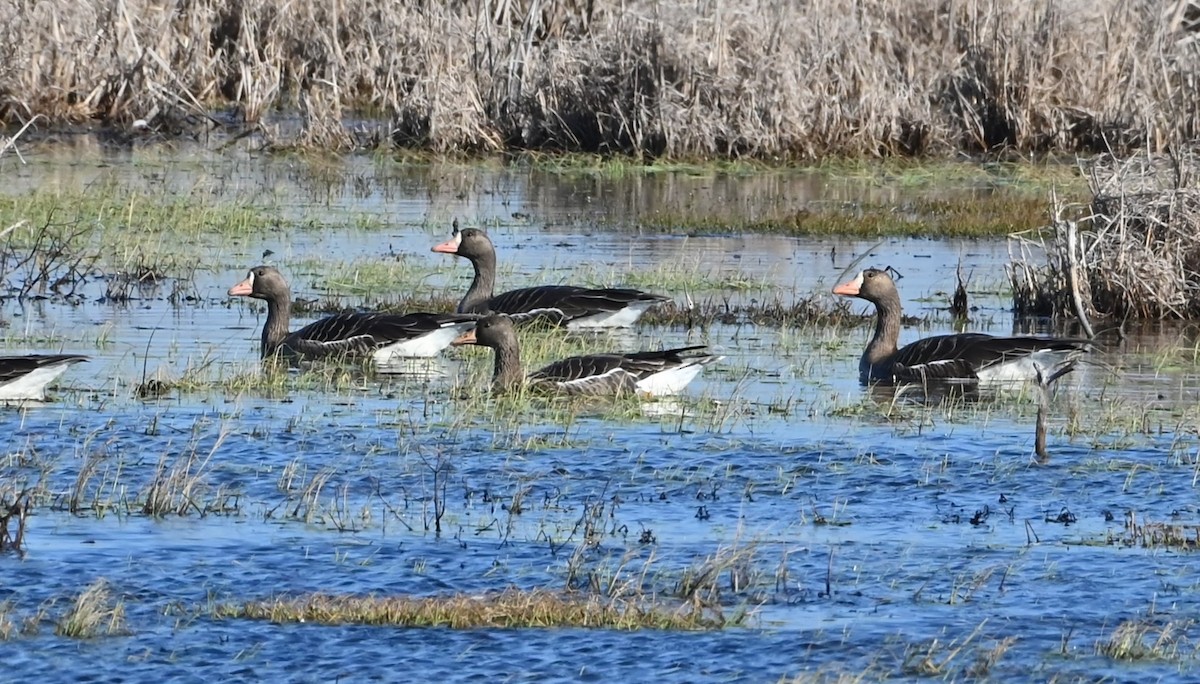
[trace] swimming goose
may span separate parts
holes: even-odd
[[[1035,381],[1045,386],[1072,369],[1079,357],[1091,347],[1087,340],[1059,338],[1024,337],[999,337],[978,333],[949,334],[922,339],[897,349],[901,320],[901,302],[895,283],[886,271],[870,267],[832,290],[835,294],[862,298],[874,304],[877,311],[876,329],[861,358],[859,366],[861,382],[922,382],[928,380],[961,380],[992,384]]]
[[[491,314],[480,319],[473,331],[464,336],[462,343],[472,343],[492,348],[495,353],[493,384],[497,391],[509,391],[526,382],[533,386],[573,395],[599,396],[635,392],[641,395],[660,396],[680,393],[699,373],[703,367],[724,357],[705,353],[683,354],[703,350],[705,346],[693,346],[660,351],[648,351],[626,354],[600,354],[570,357],[550,364],[523,378],[519,346],[512,318],[503,314]]]
[[[423,313],[399,314],[373,313],[346,313],[332,315],[289,333],[291,294],[288,282],[276,268],[264,265],[250,269],[247,278],[229,289],[228,296],[243,296],[265,300],[268,306],[267,318],[263,327],[260,350],[263,359],[277,355],[294,358],[314,358],[344,355],[371,355],[377,364],[386,364],[399,357],[432,357],[474,326],[477,315]]]
[[[588,329],[630,327],[646,310],[670,298],[633,289],[615,288],[596,289],[570,286],[538,286],[514,290],[493,296],[496,271],[496,256],[493,244],[484,231],[472,228],[460,230],[456,221],[451,239],[433,247],[431,251],[462,256],[472,263],[475,273],[473,281],[458,307],[459,313],[506,313],[518,320],[537,318],[574,329]]]
[[[0,402],[44,401],[46,397],[46,387],[54,380],[64,373],[70,365],[89,360],[86,356],[61,354],[63,355],[33,355],[0,357]]]

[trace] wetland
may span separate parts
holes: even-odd
[[[1080,201],[1084,187],[1069,167],[962,164],[809,169],[663,169],[652,172],[528,161],[404,161],[386,157],[265,154],[234,145],[216,151],[183,143],[107,146],[82,136],[21,144],[22,157],[0,156],[3,295],[0,316],[4,354],[69,351],[91,357],[61,377],[48,404],[4,408],[0,479],[6,549],[0,557],[0,653],[12,676],[134,681],[237,679],[426,679],[744,681],[874,681],[884,679],[1188,680],[1195,666],[1200,577],[1196,568],[1200,333],[1181,322],[1101,333],[1093,359],[1059,382],[1052,398],[1048,462],[1034,459],[1034,401],[1026,393],[928,403],[859,386],[857,360],[871,332],[869,309],[829,293],[849,268],[895,267],[907,317],[902,340],[967,328],[996,334],[1074,331],[1014,316],[1007,268],[1014,254],[1036,249],[1050,190]],[[598,403],[489,395],[487,350],[463,348],[395,369],[321,363],[290,371],[264,370],[256,353],[265,308],[224,294],[257,263],[278,265],[297,293],[296,326],[338,309],[451,310],[471,279],[467,264],[430,251],[455,221],[487,229],[498,249],[500,289],[545,283],[640,287],[675,300],[628,331],[601,335],[548,334],[528,342],[529,366],[572,353],[706,344],[725,356],[676,399]],[[969,322],[955,321],[947,311],[959,263],[968,277]]]

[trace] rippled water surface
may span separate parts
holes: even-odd
[[[244,234],[214,234],[195,247],[197,268],[185,281],[190,300],[171,299],[171,282],[136,290],[131,301],[112,302],[100,273],[78,301],[5,299],[1,310],[6,353],[60,350],[89,354],[92,362],[71,368],[48,405],[4,410],[4,475],[11,482],[44,482],[54,495],[29,520],[25,553],[0,555],[0,597],[16,630],[0,644],[0,657],[13,678],[212,681],[216,677],[283,680],[770,681],[811,671],[889,677],[1191,680],[1199,580],[1191,551],[1141,545],[1127,536],[1126,521],[1166,523],[1196,534],[1196,333],[1184,328],[1105,337],[1094,363],[1069,376],[1053,397],[1049,463],[1034,462],[1031,397],[927,407],[866,391],[856,384],[856,361],[870,329],[717,324],[704,330],[645,325],[622,335],[573,341],[575,348],[640,348],[704,342],[726,354],[678,401],[639,406],[499,405],[483,399],[490,358],[480,350],[454,350],[418,374],[385,375],[327,368],[292,374],[270,389],[253,383],[262,307],[228,300],[223,292],[264,256],[289,274],[301,298],[335,294],[351,306],[421,293],[341,287],[326,274],[397,260],[428,270],[419,288],[456,294],[466,288],[470,269],[428,249],[448,233],[450,220],[488,227],[500,252],[502,289],[537,282],[636,283],[650,290],[683,269],[694,292],[669,292],[679,300],[786,301],[825,294],[854,260],[898,268],[907,312],[924,320],[905,339],[953,329],[943,309],[958,260],[972,275],[973,327],[1003,334],[1015,330],[1004,289],[1007,241],[853,240],[769,236],[669,235],[641,230],[639,216],[665,208],[792,206],[903,198],[905,190],[829,176],[726,177],[671,175],[618,179],[500,167],[410,166],[366,158],[319,163],[276,157],[163,150],[99,150],[59,143],[0,164],[8,195],[109,183],[154,193],[195,194],[261,207],[279,216],[276,228]],[[743,554],[719,583],[725,614],[754,610],[747,626],[695,633],[588,629],[459,630],[270,623],[212,617],[213,604],[307,593],[424,595],[565,586],[572,556],[597,577],[641,573],[647,587],[669,600],[688,569],[733,553]],[[103,577],[126,610],[122,634],[82,640],[56,636],[52,622],[83,588]],[[1124,623],[1149,626],[1148,645],[1167,629],[1177,648],[1165,657],[1118,660],[1100,652]],[[155,518],[140,511],[157,473],[189,465],[195,488],[176,497],[177,513]],[[138,399],[133,389],[148,376],[181,383],[160,399]],[[582,539],[582,520],[598,515],[597,537]],[[31,634],[19,628],[41,610],[48,616]],[[977,188],[948,189],[966,201]]]

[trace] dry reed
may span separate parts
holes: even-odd
[[[70,607],[58,620],[55,631],[57,635],[74,638],[88,638],[125,633],[125,614],[123,602],[113,596],[108,582],[100,578],[78,595]]]
[[[686,158],[746,157],[764,159],[989,151],[1004,147],[1025,151],[1162,148],[1200,128],[1200,100],[1192,96],[1200,63],[1184,0],[1162,3],[1145,0],[984,0],[966,3],[754,0],[743,4],[709,0],[492,0],[440,3],[411,0],[339,0],[315,2],[197,0],[179,5],[146,0],[0,2],[0,119],[11,124],[42,115],[52,124],[99,122],[135,135],[148,131],[174,133],[247,122],[273,141],[337,148],[391,144],[435,151],[568,150]]]
[[[541,590],[526,591],[510,590],[473,596],[457,595],[436,597],[386,596],[355,596],[320,594],[216,606],[215,616],[267,620],[278,623],[291,622],[314,622],[322,624],[355,624],[470,628],[591,627],[626,629],[654,628],[665,629],[702,629],[714,627],[701,616],[685,609],[672,610],[644,601],[628,601]]]
[[[1188,152],[1169,157],[1141,154],[1122,161],[1106,155],[1090,163],[1086,169],[1093,196],[1087,217],[1063,218],[1064,207],[1057,207],[1052,242],[1036,246],[1047,255],[1045,264],[1037,264],[1028,248],[1015,258],[1009,273],[1014,287],[1014,303],[1018,314],[1099,316],[1122,320],[1129,319],[1194,318],[1200,314],[1200,174],[1200,159]]]

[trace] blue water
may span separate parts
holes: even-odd
[[[453,351],[425,378],[355,375],[324,388],[312,375],[288,377],[280,394],[248,388],[236,378],[255,372],[260,307],[227,303],[224,293],[261,249],[260,235],[215,253],[194,280],[198,301],[176,306],[159,293],[128,304],[5,301],[7,352],[60,348],[93,356],[64,377],[50,405],[0,411],[0,483],[44,481],[52,494],[30,518],[24,552],[0,554],[0,599],[15,625],[45,610],[38,629],[0,642],[0,659],[13,676],[85,681],[246,680],[772,681],[814,671],[899,679],[920,677],[917,653],[927,653],[947,679],[1190,680],[1199,579],[1190,552],[1120,544],[1128,511],[1140,521],[1196,524],[1195,363],[1168,351],[1188,333],[1159,333],[1106,344],[1096,363],[1070,376],[1053,399],[1049,463],[1033,462],[1032,405],[1020,401],[928,407],[872,396],[856,385],[855,368],[869,329],[809,330],[723,326],[695,332],[649,327],[595,345],[637,348],[702,340],[726,354],[679,402],[628,408],[621,419],[600,408],[539,404],[517,415],[503,404],[462,397],[486,381],[490,358],[479,350]],[[301,258],[384,259],[390,248],[422,260],[455,214],[490,224],[514,288],[548,269],[568,272],[581,253],[538,246],[587,241],[586,258],[627,274],[685,257],[763,279],[765,291],[788,297],[824,292],[864,243],[815,241],[773,237],[647,238],[630,229],[643,206],[628,197],[669,197],[692,180],[673,178],[626,193],[510,169],[396,170],[372,161],[348,160],[332,185],[322,173],[277,160],[162,155],[131,159],[88,156],[67,167],[49,150],[10,172],[23,183],[83,184],[108,174],[132,184],[155,178],[169,186],[209,173],[231,186],[304,201],[270,203],[328,226],[275,237],[281,267]],[[277,624],[211,617],[211,605],[310,593],[423,595],[566,587],[571,560],[578,550],[583,574],[605,585],[630,581],[670,602],[685,571],[737,550],[748,558],[711,599],[727,614],[752,610],[747,626],[694,633],[568,629],[461,630]],[[966,258],[981,277],[1002,281],[1005,242],[898,241],[886,258],[906,273],[906,309],[930,322],[909,336],[949,330],[935,294],[953,287],[946,274],[920,264]],[[54,635],[54,622],[83,588],[102,577],[126,610],[122,633],[83,641]],[[1126,619],[1182,625],[1179,658],[1124,663],[1096,653]],[[173,500],[184,513],[153,517],[140,512],[158,468],[176,468],[191,458],[198,486]],[[143,373],[176,379],[190,373],[206,384],[145,401],[132,394]],[[981,293],[978,328],[1012,330],[1003,295]],[[451,290],[466,286],[465,265],[448,263],[433,280]],[[971,666],[1008,636],[1017,639],[987,672]],[[74,514],[69,500],[77,478],[89,461],[95,469]],[[595,513],[595,537],[584,540],[581,521]],[[820,192],[799,179],[783,193]],[[355,225],[363,213],[381,225]]]

